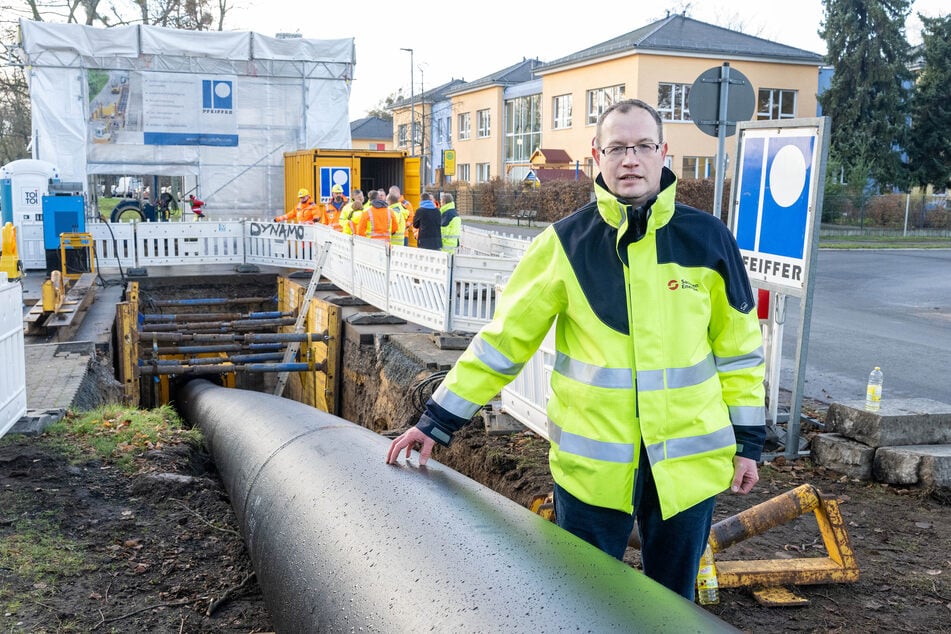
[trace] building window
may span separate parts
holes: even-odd
[[[536,94],[504,101],[504,127],[505,131],[504,148],[505,162],[525,162],[529,161],[533,152],[540,146],[542,117],[541,110],[541,96]]]
[[[491,130],[491,113],[489,109],[485,109],[476,111],[477,119],[477,138],[485,138],[490,136]]]
[[[444,121],[445,130],[444,131],[444,140],[447,145],[451,143],[451,116],[447,116]]]
[[[476,183],[486,182],[490,180],[490,163],[476,163],[476,169],[477,173],[476,178]]]
[[[459,126],[459,140],[468,140],[470,137],[470,132],[471,120],[470,113],[463,113],[458,116]]]
[[[599,117],[605,110],[614,104],[624,99],[625,91],[625,86],[623,84],[602,88],[587,91],[587,124],[591,125],[596,124]]]
[[[456,175],[457,180],[464,182],[470,182],[470,165],[466,163],[467,164],[457,164],[456,169],[457,174]]]
[[[443,120],[437,118],[435,121],[435,138],[437,142],[443,142]]]
[[[397,143],[399,147],[406,147],[408,144],[408,124],[401,124],[398,126]]]
[[[658,86],[657,110],[663,121],[691,121],[688,105],[688,97],[691,84],[660,83]]]
[[[553,97],[552,102],[553,119],[552,124],[553,129],[561,129],[570,128],[572,124],[572,94],[566,94]]]
[[[793,90],[771,89],[761,88],[758,93],[757,112],[757,120],[768,120],[791,119],[795,118],[797,92]]]
[[[702,179],[711,179],[715,178],[715,174],[716,164],[715,157],[705,157],[685,156],[682,160],[682,166],[681,177],[683,180]]]

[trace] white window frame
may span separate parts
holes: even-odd
[[[459,140],[466,140],[470,139],[471,129],[471,116],[469,112],[458,114],[459,126]]]
[[[798,91],[790,89],[760,88],[757,97],[757,107],[756,120],[779,120],[796,118],[798,98]]]
[[[676,122],[692,122],[688,106],[688,100],[691,84],[683,84],[667,82],[660,82],[658,86],[657,111],[663,121]]]
[[[694,180],[713,179],[716,175],[716,157],[710,156],[683,156],[682,161],[681,178],[684,180]],[[688,172],[688,161],[693,165],[693,173]]]
[[[590,90],[586,92],[587,113],[586,118],[587,125],[595,125],[600,115],[612,105],[624,99],[625,93],[625,84],[619,84]]]
[[[465,182],[470,182],[470,166],[467,162],[462,164],[457,164],[456,168],[457,174],[456,176],[457,180]]]
[[[491,136],[491,109],[486,108],[476,111],[477,124],[476,122],[477,131],[476,138],[487,138]]]
[[[570,92],[566,94],[559,95],[552,98],[552,110],[553,114],[552,125],[552,129],[567,129],[572,127],[572,100],[573,96]]]
[[[491,178],[491,172],[490,163],[487,162],[483,163],[476,163],[476,183],[488,182]]]

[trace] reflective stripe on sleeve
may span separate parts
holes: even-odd
[[[740,426],[760,426],[765,425],[765,406],[730,406],[729,409],[730,418],[733,425]]]
[[[432,396],[433,400],[441,407],[453,415],[466,420],[471,419],[479,410],[482,406],[467,400],[450,391],[444,384],[440,384]]]
[[[517,375],[525,364],[515,363],[509,359],[502,353],[488,343],[481,337],[477,336],[472,342],[470,346],[471,350],[479,360],[491,369],[501,374],[512,376]]]
[[[564,432],[554,421],[549,421],[549,433],[551,442],[557,445],[561,451],[591,459],[619,463],[628,463],[633,462],[635,453],[633,444],[600,441],[569,432]]]
[[[755,350],[747,354],[731,357],[716,357],[716,366],[719,372],[726,372],[757,367],[765,363],[764,352],[762,345]]]

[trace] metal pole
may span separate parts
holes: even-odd
[[[717,156],[717,164],[713,211],[714,216],[722,219],[722,198],[726,166],[725,143],[727,135],[727,129],[729,124],[727,120],[728,100],[730,80],[730,64],[726,61],[721,67],[720,79],[719,102],[717,117],[718,143]]]
[[[415,107],[414,84],[414,72],[413,57],[414,49],[410,48],[401,48],[400,50],[410,52],[410,83],[411,101],[410,134],[411,156],[416,156],[415,149]]]

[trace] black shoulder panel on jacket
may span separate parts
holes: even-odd
[[[617,230],[606,223],[600,216],[596,202],[592,202],[553,224],[556,233],[588,302],[594,312],[605,325],[623,334],[629,333],[624,270],[616,251]]]
[[[717,271],[724,281],[728,300],[733,308],[744,313],[750,312],[755,305],[749,280],[733,236],[722,221],[710,214],[682,204],[677,204],[671,220],[657,232],[658,263],[674,263],[684,267],[703,267]]]

